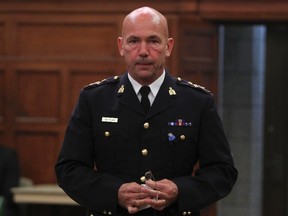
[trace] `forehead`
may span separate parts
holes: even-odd
[[[156,26],[151,25],[146,23],[147,24],[141,25],[128,25],[125,31],[123,36],[126,37],[134,36],[135,37],[149,37],[153,36],[164,37],[163,31]]]
[[[146,14],[142,14],[137,16],[132,16],[124,22],[123,29],[123,37],[135,36],[140,37],[146,37],[155,36],[164,37],[165,35],[165,28],[162,23],[160,17],[156,15]]]
[[[143,9],[136,10],[132,12],[128,15],[128,20],[129,18],[130,22],[135,22],[143,20],[148,20],[155,25],[159,25],[161,21],[161,19],[160,14],[155,11],[148,8],[141,8]]]

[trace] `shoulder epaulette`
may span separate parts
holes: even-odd
[[[86,90],[94,88],[98,86],[100,86],[106,84],[116,83],[119,82],[119,78],[120,80],[119,76],[115,76],[113,77],[109,77],[111,78],[104,79],[101,81],[94,82],[89,84],[84,87],[84,90]]]
[[[187,86],[200,90],[204,91],[206,93],[211,94],[211,92],[209,90],[202,86],[197,84],[195,84],[189,81],[181,79],[179,76],[177,79],[177,83],[183,85]]]

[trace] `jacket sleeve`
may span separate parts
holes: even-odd
[[[85,90],[83,90],[80,95],[79,99],[68,126],[66,132],[63,144],[59,154],[55,169],[58,184],[71,198],[87,209],[97,212],[107,212],[115,214],[118,202],[118,190],[123,182],[119,179],[107,174],[98,172],[95,168],[92,128],[92,115],[90,111],[86,97]]]
[[[178,201],[178,209],[180,212],[197,211],[228,195],[236,181],[238,173],[234,166],[233,158],[223,128],[222,123],[216,109],[214,98],[211,96],[209,98],[203,115],[199,133],[198,146],[199,169],[196,171],[194,176],[181,177],[173,180],[178,187],[179,192]]]

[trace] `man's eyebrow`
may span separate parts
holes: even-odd
[[[153,39],[162,40],[160,39],[162,38],[157,35],[152,35],[147,37],[146,36],[145,40],[149,40]],[[133,39],[131,40],[137,39],[137,40],[141,38],[141,37],[135,35],[131,35],[127,37],[126,40],[130,40]]]
[[[161,37],[160,37],[156,35],[151,35],[153,36],[149,36],[148,39],[149,40],[157,40],[162,41]]]
[[[131,35],[126,38],[128,39],[137,39],[140,38],[134,35]]]

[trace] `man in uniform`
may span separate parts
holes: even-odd
[[[161,215],[165,216],[180,215],[199,215],[199,210],[226,196],[231,190],[237,178],[237,171],[234,166],[230,148],[225,136],[220,118],[217,113],[213,96],[204,88],[186,81],[172,77],[165,69],[165,61],[170,55],[173,47],[174,41],[168,34],[167,20],[160,12],[148,7],[144,7],[135,10],[126,16],[123,22],[122,36],[118,38],[118,44],[120,55],[124,57],[128,73],[99,82],[93,83],[82,90],[78,101],[68,126],[63,144],[56,166],[56,172],[59,185],[73,199],[88,210],[86,215],[141,215],[146,216]],[[199,167],[193,176],[194,167],[199,161]]]

